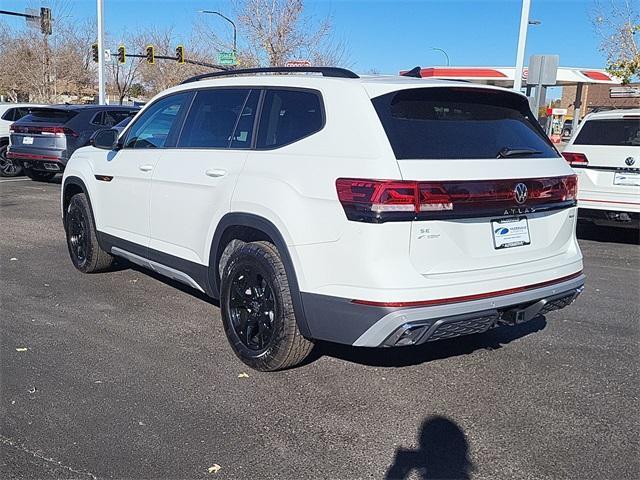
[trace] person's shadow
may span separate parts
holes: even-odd
[[[385,479],[407,479],[413,471],[420,480],[455,479],[469,480],[473,465],[469,457],[469,447],[463,431],[456,423],[442,416],[434,416],[425,420],[422,425],[419,442],[419,449],[411,450],[397,448],[393,462],[387,471]]]

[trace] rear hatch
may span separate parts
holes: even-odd
[[[580,175],[580,199],[597,201],[634,200],[637,205],[640,183],[640,115],[630,114],[616,117],[586,119],[572,143],[563,154]]]
[[[498,277],[519,274],[524,271],[547,270],[558,264],[558,259],[574,248],[574,222],[571,207],[575,206],[576,177],[549,141],[530,111],[526,98],[515,93],[496,89],[457,86],[404,89],[379,96],[372,100],[397,160],[405,186],[415,184],[414,207],[409,255],[416,269],[427,277],[460,281],[476,281],[480,278]]]
[[[11,154],[18,158],[34,160],[43,160],[68,159],[67,150],[73,151],[79,134],[66,125],[77,115],[77,111],[65,108],[45,107],[31,109],[30,113],[11,125],[10,132]]]

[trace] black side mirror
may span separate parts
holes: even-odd
[[[119,132],[115,129],[101,129],[95,133],[90,142],[91,145],[97,148],[108,150],[118,150],[120,147],[118,140]]]

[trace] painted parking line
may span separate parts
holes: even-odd
[[[25,181],[31,181],[31,179],[29,178],[23,178],[19,179],[0,179],[0,183],[18,182]]]

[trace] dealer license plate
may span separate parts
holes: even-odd
[[[630,172],[615,172],[613,181],[614,185],[636,186],[640,186],[640,173]]]
[[[495,249],[500,249],[516,247],[531,244],[527,217],[520,217],[518,218],[513,218],[494,220],[491,223],[494,245]]]

